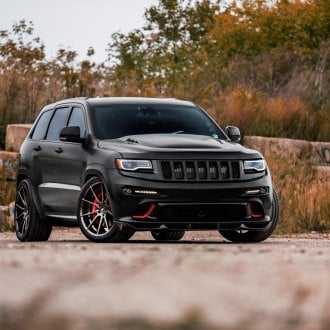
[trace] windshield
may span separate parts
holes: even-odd
[[[144,106],[138,105],[108,105],[106,106],[97,106],[93,108],[91,112],[95,135],[99,139],[115,139],[130,135],[153,134],[190,134],[210,136],[217,139],[225,139],[225,136],[219,128],[205,115],[203,111],[196,107],[192,106],[162,105],[148,105]]]

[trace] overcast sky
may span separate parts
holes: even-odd
[[[144,23],[143,15],[146,8],[158,3],[158,0],[0,0],[0,30],[10,30],[13,23],[23,19],[29,21],[33,21],[35,30],[34,36],[39,36],[46,46],[46,54],[48,58],[54,57],[58,48],[62,47],[77,51],[81,55],[80,59],[86,57],[87,50],[90,46],[94,48],[96,52],[93,58],[94,61],[101,62],[105,60],[107,56],[105,50],[110,40],[111,34],[119,30],[123,32],[127,32],[133,29],[142,27]]]

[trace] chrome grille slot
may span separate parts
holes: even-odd
[[[174,162],[173,165],[174,178],[177,179],[183,179],[184,177],[184,173],[183,166],[182,162]]]
[[[167,161],[168,162],[161,162],[162,173],[165,180],[166,179],[171,179],[172,177],[172,172],[171,163]]]
[[[224,179],[229,179],[229,166],[228,162],[220,162],[220,168],[221,178]]]
[[[198,160],[197,165],[198,178],[203,180],[207,179],[207,175],[206,162],[199,161]]]
[[[236,178],[240,178],[240,175],[239,162],[231,162],[232,170],[232,174],[233,178],[238,179]]]
[[[190,161],[187,161],[186,164],[186,175],[187,179],[191,180],[196,178],[196,173],[195,166],[194,162]]]
[[[215,180],[219,178],[219,175],[218,166],[217,162],[212,161],[210,162],[209,163],[209,173],[210,179]]]

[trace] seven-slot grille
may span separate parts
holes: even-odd
[[[220,180],[239,179],[241,176],[240,161],[216,161],[218,160],[207,161],[195,160],[197,161],[190,160],[185,161],[161,161],[161,166],[163,178],[166,180],[178,180],[199,181]]]

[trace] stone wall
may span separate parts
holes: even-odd
[[[16,124],[12,125],[8,125],[6,132],[6,151],[0,150],[0,179],[2,182],[6,182],[6,185],[15,185],[16,175],[17,175],[18,161],[20,147],[27,135],[30,130],[32,125],[24,124]],[[0,230],[8,230],[12,228],[13,224],[14,201],[8,205],[2,206],[0,204]],[[12,182],[7,181],[11,180]]]
[[[297,160],[302,160],[307,162],[308,164],[316,166],[330,166],[330,142],[313,142],[301,140],[297,140],[282,138],[272,138],[253,136],[244,136],[244,145],[252,149],[255,149],[262,152],[264,154],[273,154],[286,159]]]
[[[13,124],[7,126],[6,135],[6,150],[9,151],[15,152],[19,152],[20,147],[31,128],[32,125],[28,124]]]

